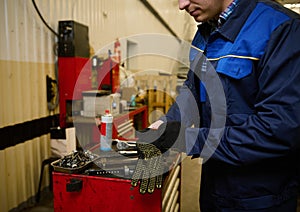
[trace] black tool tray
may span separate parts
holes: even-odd
[[[52,168],[53,166],[54,171],[72,174],[77,173],[82,173],[87,169],[91,167],[93,163],[93,161],[97,160],[97,158],[98,156],[91,153],[86,154],[85,152],[74,152],[69,155],[64,156],[64,157],[57,160],[51,163]],[[76,160],[78,161],[76,165],[76,166],[72,166],[72,160]],[[70,164],[67,164],[66,160],[70,160]],[[81,159],[81,161],[79,160],[77,159]]]

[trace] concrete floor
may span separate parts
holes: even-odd
[[[53,203],[53,193],[48,189],[46,189],[42,192],[41,197],[39,203],[34,204],[36,205],[30,206],[20,211],[25,212],[54,212]]]

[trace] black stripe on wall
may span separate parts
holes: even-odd
[[[58,125],[59,116],[57,115],[53,115],[55,116],[42,117],[44,118],[37,119],[30,121],[6,127],[0,128],[0,150],[16,145],[43,135],[50,133],[50,128],[51,128]]]

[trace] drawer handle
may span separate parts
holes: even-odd
[[[83,183],[83,181],[81,179],[71,178],[69,182],[66,185],[66,191],[69,192],[77,192],[81,191]]]

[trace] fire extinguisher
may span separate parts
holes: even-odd
[[[120,47],[121,45],[118,38],[117,38],[114,44],[114,53],[116,61],[119,63],[121,62],[121,51]]]

